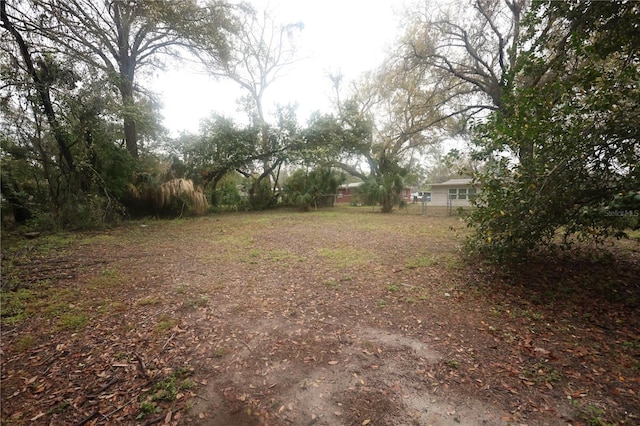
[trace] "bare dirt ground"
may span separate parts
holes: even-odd
[[[459,252],[466,226],[459,219],[426,217],[403,212],[385,215],[362,209],[337,209],[311,213],[279,212],[224,215],[189,220],[137,222],[100,233],[46,237],[17,243],[3,235],[2,373],[1,380],[2,424],[98,425],[111,424],[256,425],[591,425],[640,424],[640,248],[636,240],[610,247],[615,256],[592,253],[562,260],[530,259],[522,269],[505,272],[466,258]]]

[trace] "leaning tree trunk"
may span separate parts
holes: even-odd
[[[15,39],[20,49],[21,54],[29,75],[32,79],[48,121],[59,149],[60,155],[64,162],[68,171],[73,172],[75,168],[73,157],[70,150],[68,140],[68,136],[58,121],[55,113],[50,95],[49,87],[42,81],[34,66],[31,54],[23,37],[10,21],[6,12],[6,0],[0,1],[0,17],[3,25]]]

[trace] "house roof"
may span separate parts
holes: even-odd
[[[353,188],[361,186],[365,182],[353,182],[355,183],[351,183],[339,185],[339,188],[345,189],[346,188]]]
[[[431,187],[443,186],[471,186],[472,184],[472,179],[470,178],[464,178],[460,179],[451,179],[447,181],[440,183],[438,183],[430,184]]]

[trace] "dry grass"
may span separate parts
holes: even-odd
[[[179,178],[180,179],[173,179],[160,185],[156,197],[156,204],[159,210],[172,206],[175,201],[185,198],[189,200],[189,207],[191,212],[197,215],[205,214],[208,208],[208,203],[204,194],[200,188],[194,185],[191,180]]]
[[[202,216],[208,211],[209,204],[201,188],[194,184],[192,180],[181,178],[176,178],[163,183],[157,186],[146,184],[138,187],[132,186],[129,191],[133,197],[143,203],[153,207],[156,212],[170,211],[178,209],[181,216],[186,210],[193,215]]]

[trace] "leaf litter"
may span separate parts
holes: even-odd
[[[11,274],[32,291],[23,321],[2,321],[2,422],[10,424],[123,424],[282,425],[537,424],[637,424],[640,413],[640,336],[637,316],[640,272],[637,243],[616,247],[616,257],[605,260],[580,256],[555,262],[533,257],[525,269],[506,272],[462,258],[459,251],[462,223],[454,218],[434,218],[405,214],[386,215],[347,211],[300,214],[285,212],[225,215],[172,223],[158,221],[132,234],[132,225],[103,232],[109,239],[84,234],[65,246],[64,253],[39,253],[32,264],[23,261],[11,264]],[[88,324],[74,328],[61,318],[71,312],[85,317]],[[18,251],[3,253],[3,271]],[[62,299],[59,306],[38,296],[44,293]],[[408,264],[410,259],[429,257],[430,262]],[[428,234],[411,231],[428,228]]]

